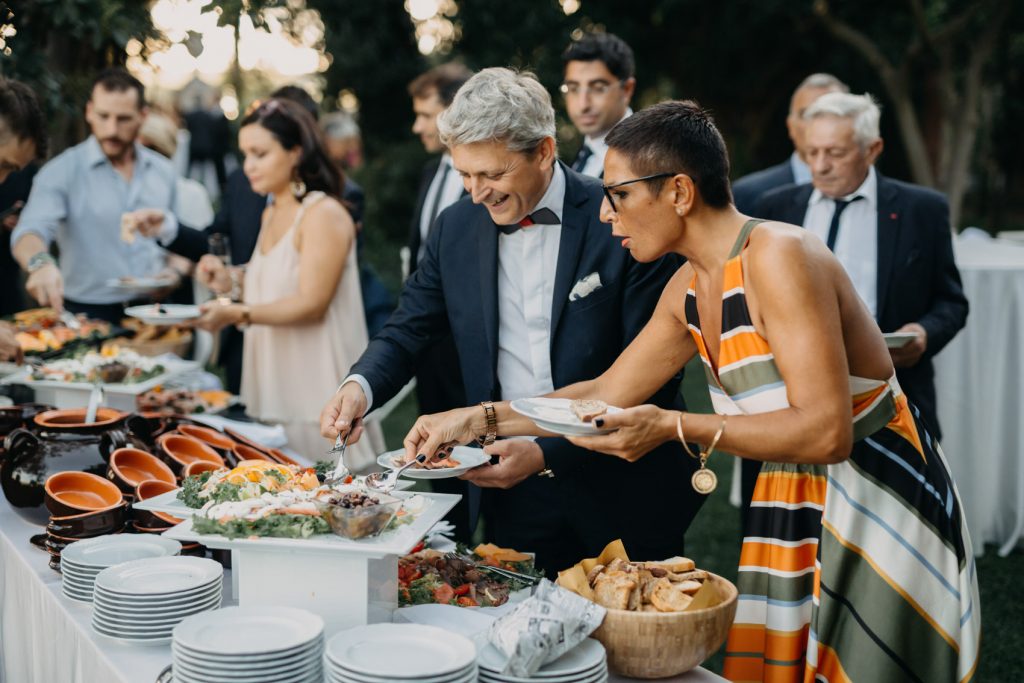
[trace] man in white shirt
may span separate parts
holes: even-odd
[[[554,111],[548,93],[532,76],[492,67],[469,79],[437,122],[442,140],[451,151],[454,168],[471,195],[442,212],[430,234],[420,266],[407,282],[395,313],[321,412],[321,431],[329,439],[348,432],[356,418],[387,401],[408,380],[423,352],[437,336],[451,329],[457,350],[468,404],[481,403],[482,419],[488,402],[540,395],[579,380],[594,377],[608,367],[648,321],[663,288],[680,264],[675,257],[641,265],[621,248],[599,216],[603,195],[600,184],[556,162]],[[470,471],[465,477],[482,488],[489,541],[536,552],[538,564],[550,577],[584,557],[596,555],[609,542],[621,537],[631,557],[662,558],[683,552],[683,534],[703,500],[680,483],[694,472],[694,461],[684,455],[679,444],[666,444],[636,463],[596,457],[559,437],[533,440],[508,439],[486,444],[485,452],[499,461]],[[650,400],[663,405],[679,405],[678,376]],[[470,490],[471,503],[480,499],[480,489]]]
[[[911,333],[911,341],[890,349],[900,385],[922,415],[933,437],[941,438],[936,411],[932,359],[965,324],[968,306],[954,260],[947,199],[932,189],[886,178],[873,168],[884,146],[879,133],[880,110],[870,96],[836,92],[821,96],[805,112],[804,156],[813,174],[811,185],[782,187],[761,197],[755,216],[801,225],[818,235],[836,255],[883,332]]]
[[[604,33],[589,33],[571,43],[562,55],[564,71],[561,89],[569,117],[584,139],[572,165],[574,171],[596,178],[603,177],[604,159],[608,148],[604,141],[607,134],[615,124],[632,114],[629,104],[636,87],[633,51],[623,40],[612,34]]]

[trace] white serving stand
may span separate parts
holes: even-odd
[[[278,605],[308,609],[324,618],[326,636],[354,626],[390,621],[397,606],[397,557],[407,554],[446,513],[460,500],[461,496],[452,494],[398,492],[391,495],[402,498],[418,495],[427,501],[412,523],[373,538],[350,540],[330,533],[301,539],[263,537],[230,539],[219,535],[200,534],[192,529],[191,519],[168,530],[163,535],[180,541],[199,542],[209,548],[232,550],[232,574],[238,605]]]
[[[55,406],[57,408],[80,408],[88,404],[88,400],[94,384],[86,382],[68,382],[49,380],[36,380],[31,378],[31,369],[25,368],[0,379],[1,384],[23,384],[34,389],[36,402]],[[199,368],[199,364],[193,361],[180,360],[162,362],[166,371],[143,382],[126,384],[122,383],[99,383],[105,394],[104,405],[117,410],[135,411],[138,396],[166,382],[174,377]]]

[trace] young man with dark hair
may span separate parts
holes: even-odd
[[[602,178],[604,159],[608,148],[603,139],[612,127],[632,113],[629,104],[635,90],[634,59],[632,50],[623,40],[612,34],[604,33],[590,33],[570,44],[563,54],[564,75],[561,91],[564,95],[567,113],[575,126],[584,137],[584,141],[572,165],[573,170],[594,177]]]

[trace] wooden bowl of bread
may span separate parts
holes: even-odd
[[[609,669],[623,676],[650,679],[674,676],[697,667],[716,652],[726,640],[736,612],[738,592],[734,584],[719,576],[696,568],[692,559],[678,557],[660,562],[629,562],[619,559],[593,566],[587,574],[587,581],[593,593],[591,599],[607,608],[607,614],[602,624],[592,635],[606,647]]]

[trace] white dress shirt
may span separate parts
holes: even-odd
[[[602,177],[604,168],[604,162],[608,149],[605,139],[610,129],[598,136],[586,136],[584,140],[584,145],[588,146],[592,152],[581,172],[582,174],[593,177],[598,178]],[[633,114],[632,108],[627,108],[626,112],[621,121]],[[560,213],[561,209],[560,207],[556,213]]]
[[[877,317],[877,261],[878,255],[877,232],[878,225],[877,176],[872,166],[865,180],[856,191],[841,199],[862,198],[849,204],[840,216],[839,227],[834,248],[834,253],[851,279],[858,294],[865,303],[873,316]],[[811,194],[803,223],[804,227],[826,242],[836,203],[816,189]]]
[[[551,318],[561,231],[561,224],[536,224],[507,235],[499,232],[497,285],[499,326],[498,335],[497,376],[501,387],[501,400],[542,395],[554,391],[550,355]],[[529,213],[548,207],[561,221],[565,194],[565,175],[560,165],[556,164],[551,181],[540,201]],[[352,373],[341,383],[355,382],[360,385],[367,399],[368,413],[374,406],[372,389],[364,376]]]
[[[812,173],[808,164],[804,162],[800,156],[794,151],[791,155],[789,162],[794,179],[794,184],[800,185],[812,182]]]
[[[452,166],[452,160],[450,154],[445,152],[442,157],[437,170],[426,193],[422,211],[420,217],[420,244],[416,259],[417,264],[422,258],[431,226],[432,211],[436,200],[437,204],[435,217],[447,207],[459,200],[465,190],[462,179]],[[443,177],[444,183],[440,185]]]

